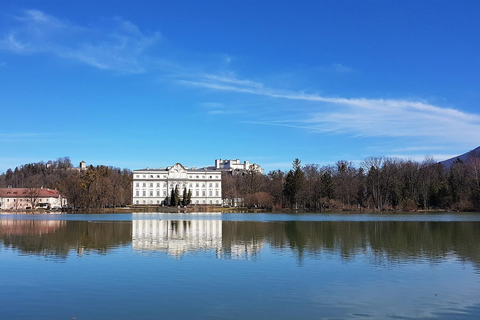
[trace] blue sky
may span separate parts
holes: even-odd
[[[213,165],[215,158],[250,160],[269,170],[290,168],[295,157],[304,163],[333,164],[339,160],[359,161],[370,156],[390,156],[421,160],[428,155],[440,161],[476,148],[480,143],[480,1],[114,1],[1,1],[0,9],[0,172],[18,165],[69,156],[74,164],[84,159],[88,164],[105,164],[123,168],[164,167],[179,162],[187,166]]]

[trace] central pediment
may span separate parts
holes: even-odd
[[[168,172],[169,178],[187,178],[187,169],[182,164],[178,163],[176,163],[176,164],[172,166],[167,168]]]

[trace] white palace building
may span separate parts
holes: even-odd
[[[185,167],[179,163],[164,169],[147,168],[133,171],[133,205],[158,205],[167,204],[172,191],[177,186],[181,199],[183,196],[184,189],[191,190],[191,204],[196,205],[222,205],[222,197],[221,172],[206,168],[198,169]]]

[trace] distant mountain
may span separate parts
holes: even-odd
[[[464,162],[470,157],[475,157],[480,158],[480,145],[479,147],[461,155],[439,162],[445,167],[443,168],[449,169],[455,160],[459,159],[463,161]]]

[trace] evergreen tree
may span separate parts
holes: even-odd
[[[299,197],[305,183],[305,177],[303,172],[301,169],[300,161],[298,158],[293,161],[293,168],[287,173],[284,185],[283,192],[285,196],[291,207],[295,207],[297,210],[298,206]]]
[[[175,186],[174,197],[174,205],[177,206],[180,204],[180,198],[179,194],[178,185]]]
[[[171,191],[170,202],[170,206],[174,206],[176,205],[175,202],[176,204],[175,199],[175,192],[173,188]]]
[[[321,196],[322,198],[326,198],[329,200],[334,198],[334,189],[332,177],[330,173],[329,172],[325,172],[321,177]]]
[[[187,203],[188,199],[187,188],[185,187],[183,191],[182,204],[183,206],[187,206],[189,204]]]
[[[188,191],[187,204],[188,205],[191,203],[192,191],[189,189]]]

